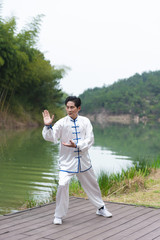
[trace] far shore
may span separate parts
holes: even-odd
[[[81,115],[84,115],[89,118],[92,123],[99,125],[103,127],[107,126],[108,124],[112,124],[114,123],[126,125],[143,123],[144,125],[152,120],[145,116],[141,117],[137,115],[133,116],[129,114],[113,115],[109,114],[104,110],[100,111],[102,112],[90,114],[86,114],[86,115],[82,113]],[[36,128],[43,125],[43,122],[41,118],[39,121],[33,119],[30,115],[26,113],[23,117],[21,116],[20,118],[16,116],[13,114],[9,114],[4,112],[0,112],[0,130],[6,129],[21,129],[32,128]],[[160,122],[160,119],[156,120],[153,121],[155,122]]]
[[[141,117],[137,115],[125,114],[116,115],[112,115],[108,113],[104,110],[98,113],[87,114],[86,117],[88,117],[91,121],[92,122],[100,125],[104,127],[108,124],[113,123],[117,123],[127,125],[133,124],[137,124],[141,123],[146,124],[148,122],[153,121],[146,116]],[[160,122],[160,118],[157,120],[152,120],[155,122]]]
[[[41,125],[39,124],[41,123],[39,123],[31,118],[30,116],[26,114],[26,116],[18,118],[18,115],[17,117],[12,114],[9,114],[4,112],[0,112],[0,130],[9,129],[22,129],[31,128],[35,128]]]

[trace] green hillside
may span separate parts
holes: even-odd
[[[145,72],[141,74],[137,74],[127,79],[123,79],[116,82],[113,85],[106,87],[90,89],[86,90],[83,94],[80,95],[83,105],[83,110],[82,108],[83,113],[88,114],[98,113],[105,109],[109,114],[116,114],[114,115],[125,114],[138,115],[141,117],[146,116],[155,119],[159,118],[160,114],[160,71],[155,71],[153,72]]]

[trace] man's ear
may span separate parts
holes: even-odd
[[[81,106],[78,107],[78,113],[81,109]]]

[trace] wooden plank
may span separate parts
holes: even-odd
[[[13,223],[13,218],[14,220],[14,221],[22,219],[27,219],[27,217],[30,217],[34,212],[34,215],[36,215],[40,214],[44,212],[46,212],[46,208],[48,212],[49,211],[52,211],[52,209],[54,214],[55,203],[53,203],[48,206],[47,205],[35,208],[29,209],[25,211],[20,211],[19,213],[15,213],[8,216],[8,215],[6,216],[4,215],[0,222],[0,230],[4,224],[9,223]]]
[[[29,209],[28,209],[14,213],[9,214],[1,216],[0,223],[7,222],[12,222],[12,218],[17,219],[27,218],[26,217],[26,216],[32,214],[32,213],[34,209],[34,214],[38,213],[38,214],[46,211],[46,207],[48,211],[53,209],[54,211],[55,207],[55,202],[53,202],[53,203],[41,205],[41,206]],[[81,203],[81,199],[77,198],[78,199],[74,198],[76,199],[71,198],[70,200],[70,204],[77,205],[77,207],[80,201]],[[84,202],[81,204],[85,204],[85,200]]]
[[[86,211],[83,206],[83,211],[88,214],[87,211],[89,212],[88,207],[88,205]],[[68,226],[69,229],[72,225],[73,223],[73,222],[72,220],[70,223],[71,226]],[[49,227],[47,223],[47,227],[51,228],[52,227],[53,228],[54,226],[53,224],[52,226],[50,225]],[[40,239],[38,238],[42,235],[40,234],[40,235],[33,238]],[[44,234],[44,230],[45,231],[49,229],[44,229],[42,230]],[[79,218],[79,216],[80,215],[76,214],[77,218]],[[115,208],[119,208],[118,204]],[[91,204],[90,207],[91,205],[91,210],[93,208]],[[39,229],[41,230],[43,228],[40,227]],[[95,218],[95,214],[91,214],[94,216]],[[53,233],[53,229],[51,231],[51,233]],[[90,216],[88,220],[87,218],[87,222],[90,218]],[[82,221],[85,221],[83,219],[82,217]],[[25,229],[24,228],[23,226],[23,229],[24,230],[27,230]],[[17,232],[16,230],[16,233],[19,233],[19,231]],[[46,234],[45,232],[44,237]],[[31,233],[33,232],[31,231],[30,231]],[[12,235],[12,233],[9,234]],[[65,226],[64,224],[63,226]],[[122,210],[122,207],[121,208]],[[72,211],[71,212],[72,214]],[[84,216],[84,213],[83,214]],[[54,230],[55,232],[55,229]],[[48,231],[47,232],[48,234]]]
[[[32,210],[37,211],[41,211],[42,209],[42,212],[45,207],[48,208],[52,207],[52,205],[55,205],[55,201],[50,203],[42,205],[41,205],[37,207],[30,208],[23,210],[18,211],[13,213],[3,215],[2,217],[6,219],[11,218],[17,216],[25,215],[26,213],[32,211]]]
[[[134,233],[136,232],[139,237],[140,235],[139,228],[140,230],[142,229],[146,226],[150,226],[149,225],[153,220],[150,215],[151,214],[153,217],[153,213],[151,212],[149,215],[149,222],[148,219],[148,215],[146,213],[145,215],[146,209],[144,209],[144,214],[138,213],[138,214],[136,213],[131,216],[126,217],[126,218],[121,220],[119,226],[116,226],[116,227],[113,232],[113,229],[108,230],[107,232],[105,231],[101,232],[100,235],[101,236],[96,235],[92,238],[93,240],[106,239],[107,236],[107,240],[110,239],[121,239],[132,240],[131,235],[129,235],[130,228],[134,228]],[[160,217],[159,212],[156,216],[157,219],[160,219]],[[148,223],[146,222],[148,221]],[[135,239],[137,239],[136,237]],[[133,229],[132,230],[133,232]]]
[[[2,240],[21,240],[25,239],[25,235],[21,234],[19,234],[12,236],[8,237],[4,235],[3,238],[0,238]]]
[[[99,217],[101,218],[101,222],[97,223],[94,228],[92,227],[85,229],[85,228],[81,231],[81,235],[77,236],[76,235],[76,240],[83,239],[83,240],[88,239],[93,239],[97,240],[99,239],[103,239],[107,236],[108,237],[114,233],[118,231],[118,232],[120,231],[116,229],[120,228],[121,230],[122,225],[128,221],[128,218],[133,218],[139,214],[143,214],[144,212],[143,208],[140,212],[137,208],[136,210],[132,208],[131,211],[124,211],[126,212],[119,216],[113,216],[107,223],[107,224],[104,222],[103,217]]]
[[[74,221],[74,226],[75,224],[79,224],[79,219],[82,219],[82,222],[86,215],[88,218],[88,213],[89,215],[90,213],[89,218],[91,218],[92,215],[94,219],[95,215],[96,217],[95,212],[95,210],[93,206],[91,204],[87,206],[82,209],[77,208],[77,209],[73,211],[73,209],[70,209],[67,215],[67,219],[64,219],[64,222],[67,227],[66,222],[68,225],[69,221],[71,226],[72,225]],[[43,227],[35,229],[36,230],[31,232],[27,232],[25,233],[31,235],[39,232],[42,231],[46,230],[46,226]],[[118,204],[115,208],[119,208]],[[49,228],[48,225],[47,228]],[[92,210],[93,208],[93,212]],[[86,219],[88,220],[90,219],[88,219]]]
[[[50,216],[49,214],[47,215],[41,217],[41,218],[39,217],[35,219],[32,219],[31,217],[31,221],[28,221],[24,223],[18,222],[17,223],[17,224],[9,228],[9,233],[6,235],[8,236],[23,232],[27,234],[27,231],[29,231],[28,233],[29,235],[33,235],[34,234],[34,230],[37,230],[42,231],[42,228],[47,226],[47,228],[50,228],[50,226],[52,223],[53,216]],[[88,210],[89,212],[88,206],[86,206],[86,209],[83,206],[84,211],[86,210],[86,214]],[[2,230],[0,231],[1,235],[3,233]],[[3,231],[5,232],[5,228]],[[79,212],[79,209],[78,210]]]
[[[28,215],[27,213],[26,218],[20,219],[16,220],[18,219],[13,220],[15,219],[12,219],[12,222],[7,223],[2,225],[1,228],[0,233],[6,229],[10,228],[11,229],[17,225],[20,227],[20,225],[24,224],[28,222],[34,221],[34,220],[42,218],[49,215],[52,216],[53,216],[53,212],[52,214],[50,211],[46,211],[48,212],[45,212],[38,214],[37,213],[33,215],[33,214]]]
[[[73,226],[72,229],[68,229],[68,231],[58,233],[59,235],[56,234],[48,235],[47,238],[52,239],[59,238],[60,236],[60,239],[73,239],[71,238],[77,239],[88,239],[91,235],[94,236],[95,234],[95,232],[92,234],[93,231],[97,231],[97,228],[101,233],[101,229],[109,226],[110,223],[114,223],[113,225],[115,226],[115,218],[116,214],[113,214],[115,215],[111,218],[110,219],[99,216],[94,215],[93,218],[86,222],[84,221],[83,220],[82,224],[77,224],[77,226]],[[124,208],[121,209],[121,213],[119,208],[119,212],[117,212],[117,223],[119,223],[119,221],[122,217],[122,212],[124,217],[125,216],[130,213],[131,214],[136,211],[133,208],[133,207],[129,210],[127,206],[126,205],[126,210],[128,211],[124,211]],[[139,211],[138,208],[137,211]],[[82,235],[82,238],[81,237]]]
[[[106,239],[114,240],[118,238],[116,237],[126,239],[129,237],[130,237],[136,233],[134,232],[137,232],[144,228],[149,226],[151,223],[156,222],[160,219],[160,211],[158,214],[158,212],[153,210],[153,211],[141,216],[134,219],[126,224],[125,225],[126,229],[125,230],[122,226],[123,231],[119,231],[118,234],[114,234],[114,235]]]
[[[160,225],[160,216],[159,214],[157,221],[153,221],[152,223],[152,218],[149,224],[149,221],[146,221],[143,225],[142,227],[142,224],[140,229],[139,229],[135,232],[130,235],[129,234],[129,238],[130,240],[134,240],[136,239],[144,236],[145,235],[151,234],[153,231],[157,230]],[[159,229],[159,236],[160,234],[160,227]],[[127,237],[123,238],[126,239],[127,239]]]
[[[15,225],[15,221],[13,226],[8,226],[10,227],[9,230],[10,230],[8,234],[7,233],[8,238],[9,236],[23,232],[25,232],[30,231],[32,236],[32,230],[37,229],[41,230],[43,226],[48,226],[52,224],[53,214],[52,217],[51,217],[48,218],[49,214],[47,216],[43,214],[43,216],[38,215],[36,218],[37,219],[32,219],[32,216],[31,218],[27,218],[27,221],[23,222],[21,222],[21,220],[16,222],[16,224]],[[84,211],[89,211],[89,207],[93,207],[90,204],[88,205],[89,202],[87,201],[85,205],[83,204],[81,204],[79,208],[74,208],[78,210],[77,211],[81,211],[80,209],[83,208]],[[6,231],[6,227],[3,231],[1,229],[1,233],[5,232]],[[74,213],[72,207],[72,214]],[[77,216],[79,214],[79,212],[78,213],[76,212]],[[73,205],[72,206],[73,208]],[[34,213],[34,210],[33,211]]]
[[[91,212],[89,208],[88,210],[88,206],[86,210],[83,207],[83,212],[82,210],[78,213],[77,211],[76,214],[72,215],[74,214],[69,215],[71,214],[66,215],[68,216],[66,220],[64,220],[64,225],[62,226],[65,226],[65,229],[71,229],[69,228],[73,227],[73,223],[75,225],[79,225],[79,224],[84,222],[85,221],[90,221],[90,220],[95,218],[96,216],[95,212],[93,211]],[[46,231],[47,230],[45,226],[44,228],[38,229],[34,231],[27,233],[28,234],[34,234],[40,232]],[[122,208],[121,206],[121,208],[117,205],[116,207],[115,205],[115,209],[123,209]],[[54,230],[54,232],[57,232],[57,228],[51,231],[52,235]],[[92,206],[91,204],[91,211],[93,207]]]
[[[160,239],[160,227],[158,227],[158,228],[153,230],[149,233],[145,234],[139,238],[137,239],[142,240],[149,240],[153,239],[157,240]]]
[[[147,240],[154,235],[154,238],[158,240],[160,233],[160,209],[147,208],[143,207],[137,207],[133,205],[129,205],[106,202],[107,207],[113,214],[113,218],[103,218],[105,217],[95,215],[96,210],[94,206],[87,200],[72,197],[70,200],[69,210],[67,215],[64,219],[63,224],[59,226],[52,224],[55,207],[55,203],[54,203],[36,208],[27,211],[9,215],[10,216],[3,216],[0,220],[0,240],[49,240],[53,239],[68,240],[73,239],[80,240],[100,240],[104,239],[111,240],[117,240],[121,239],[132,240],[136,239]]]
[[[30,209],[25,215],[24,214],[22,219],[21,217],[19,218],[16,214],[14,220],[14,222],[11,218],[6,224],[5,220],[4,222],[0,222],[2,223],[0,227],[0,229],[4,229],[2,230],[0,230],[0,233],[4,232],[6,228],[10,227],[12,230],[12,226],[15,227],[18,223],[18,225],[20,228],[19,224],[21,225],[23,223],[33,221],[35,219],[39,219],[49,215],[53,217],[50,219],[53,219],[55,207],[55,203],[53,208],[51,210],[49,205],[49,209],[44,206],[45,210],[44,208],[43,211],[36,211],[42,209],[32,209],[32,212]],[[88,201],[87,202],[83,201],[80,205],[80,200],[75,199],[75,202],[72,203],[72,212],[75,207],[76,210],[78,206],[79,210],[81,210],[80,209],[90,205]],[[13,218],[13,215],[12,216]],[[51,221],[52,223],[52,220]]]

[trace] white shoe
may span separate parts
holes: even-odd
[[[100,215],[108,218],[112,217],[112,214],[108,211],[106,207],[104,205],[104,208],[98,209],[96,212],[97,215]]]
[[[57,225],[61,225],[62,223],[62,219],[61,218],[57,218],[55,217],[53,221],[54,224]]]

